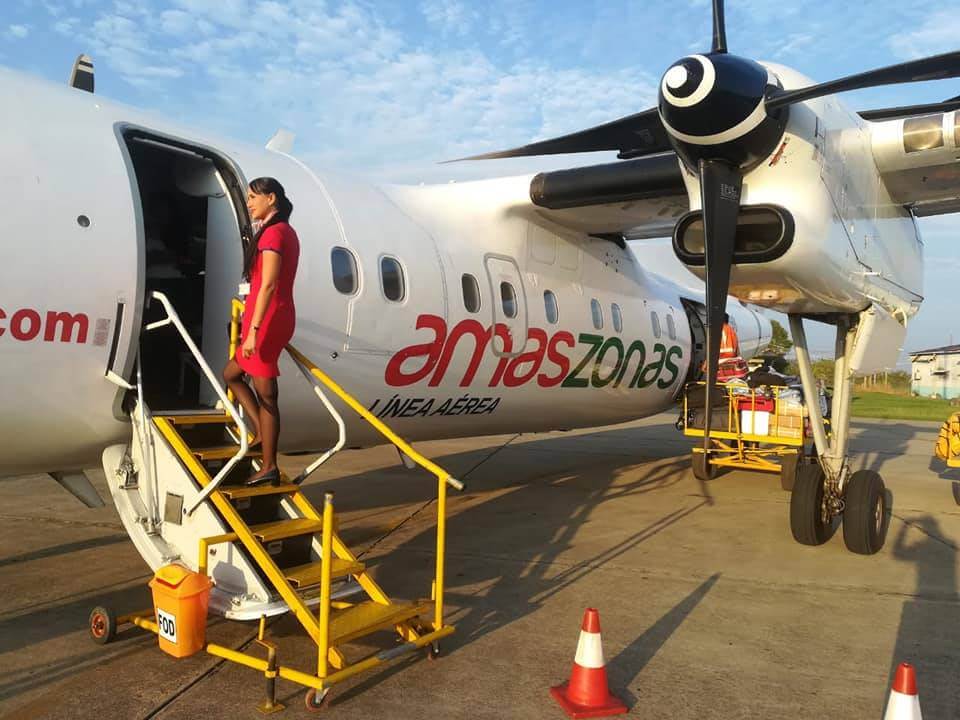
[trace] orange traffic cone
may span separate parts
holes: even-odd
[[[624,703],[609,692],[601,640],[599,614],[596,609],[588,608],[585,612],[573,667],[569,682],[551,688],[550,692],[570,718],[594,718],[626,713],[628,709]]]
[[[885,713],[884,720],[918,720],[922,719],[916,683],[914,667],[908,663],[901,663],[896,672]]]

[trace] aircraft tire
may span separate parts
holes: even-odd
[[[798,543],[812,546],[821,545],[829,539],[832,533],[832,519],[823,520],[824,490],[824,473],[818,463],[803,463],[798,468],[791,496],[790,509],[790,523],[792,535]]]
[[[884,545],[888,525],[887,518],[888,511],[886,490],[882,478],[877,472],[870,470],[861,470],[854,473],[847,483],[843,516],[843,534],[846,547],[852,552],[864,555],[872,555],[879,551]]]

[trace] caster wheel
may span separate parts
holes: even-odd
[[[318,692],[315,688],[310,688],[305,695],[304,702],[307,710],[313,712],[318,712],[324,709],[330,704],[331,696],[329,688]]]
[[[887,520],[888,507],[885,486],[879,474],[870,470],[862,470],[854,472],[847,484],[844,497],[843,532],[846,548],[852,552],[864,555],[872,555],[879,551],[884,545],[888,525]]]
[[[91,611],[88,622],[88,626],[91,638],[98,644],[106,644],[112,641],[116,637],[117,623],[117,618],[116,614],[112,609],[101,606],[97,606]]]
[[[792,492],[790,506],[790,524],[793,537],[800,544],[815,546],[822,544],[830,538],[833,528],[833,520],[826,508],[824,488],[824,472],[818,463],[803,463],[798,469]]]
[[[691,459],[692,470],[695,478],[701,481],[714,479],[717,475],[717,470],[716,466],[711,464],[707,458],[706,453],[700,452],[692,452]]]
[[[782,489],[786,491],[792,491],[796,482],[797,475],[801,462],[801,453],[783,455],[781,466],[781,471],[780,476]]]
[[[441,656],[439,642],[435,642],[427,646],[426,656],[429,661],[435,661]]]

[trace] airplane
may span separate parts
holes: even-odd
[[[8,261],[0,267],[0,374],[5,407],[0,429],[10,441],[0,451],[0,474],[48,472],[87,503],[96,495],[79,471],[102,462],[108,478],[127,476],[147,452],[136,414],[212,411],[223,400],[202,371],[220,366],[228,355],[228,326],[244,245],[253,237],[243,198],[248,179],[265,174],[280,178],[296,206],[293,223],[304,243],[296,291],[298,318],[294,345],[409,440],[577,428],[632,420],[666,410],[706,363],[707,450],[723,312],[729,315],[747,359],[770,341],[770,321],[746,304],[788,313],[805,394],[817,396],[804,329],[804,318],[837,326],[837,359],[831,435],[826,437],[817,403],[808,403],[817,457],[799,466],[791,498],[791,531],[800,544],[822,545],[842,518],[847,548],[868,555],[882,548],[888,506],[879,474],[852,470],[847,453],[851,375],[892,364],[922,299],[922,243],[914,218],[960,210],[957,101],[854,113],[833,96],[849,89],[958,76],[960,52],[937,56],[818,85],[790,68],[727,53],[722,2],[715,0],[713,48],[672,63],[661,80],[657,107],[576,133],[470,159],[616,150],[621,161],[529,175],[431,186],[375,185],[309,167],[292,154],[290,135],[281,131],[262,149],[192,130],[93,95],[92,62],[77,63],[75,88],[51,85],[9,70],[0,70],[0,88],[19,105],[0,120],[5,140],[1,187],[15,201],[6,212]],[[282,365],[283,451],[323,448],[338,436],[287,357]],[[110,487],[126,528],[152,568],[171,557],[161,501],[122,503],[114,482]],[[680,262],[706,281],[706,293],[693,292],[666,278],[626,241],[669,235]],[[366,424],[347,419],[350,447],[382,442]],[[173,308],[199,351],[193,356],[168,320]],[[693,469],[702,482],[713,476],[706,461]],[[263,597],[246,607],[251,618],[262,610]]]

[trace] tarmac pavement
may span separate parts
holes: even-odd
[[[569,677],[584,607],[599,608],[611,688],[626,700],[634,717],[706,718],[880,718],[894,668],[901,660],[915,663],[925,720],[960,717],[960,604],[957,594],[960,512],[953,498],[951,474],[931,458],[938,423],[855,420],[851,433],[856,466],[879,470],[894,500],[886,546],[873,558],[848,553],[839,530],[826,545],[814,548],[794,543],[788,525],[789,498],[776,476],[732,471],[702,487],[688,470],[691,441],[673,429],[673,416],[663,415],[625,425],[566,433],[478,438],[421,443],[418,448],[468,484],[464,494],[451,493],[447,566],[449,621],[458,627],[433,663],[419,653],[336,686],[326,716],[339,718],[564,718],[547,689]],[[93,644],[86,633],[87,614],[94,605],[107,604],[124,613],[149,606],[148,570],[123,531],[113,507],[87,510],[45,475],[0,479],[0,718],[256,718],[263,691],[262,675],[204,654],[177,661],[158,651],[154,635],[132,628],[107,647]],[[435,511],[433,478],[402,468],[392,447],[343,452],[309,480],[307,491],[318,506],[326,490],[334,490],[344,539],[365,557],[385,591],[402,599],[428,596],[433,575]],[[316,664],[315,650],[296,623],[285,617],[272,622],[268,634],[280,644],[280,663],[309,671]],[[235,648],[251,641],[256,625],[217,621],[208,628],[209,640]],[[280,680],[286,718],[308,717],[301,687]],[[356,645],[356,656],[393,644],[389,633]],[[311,457],[287,457],[280,464],[290,472],[307,465]],[[101,473],[97,489],[109,498]]]

